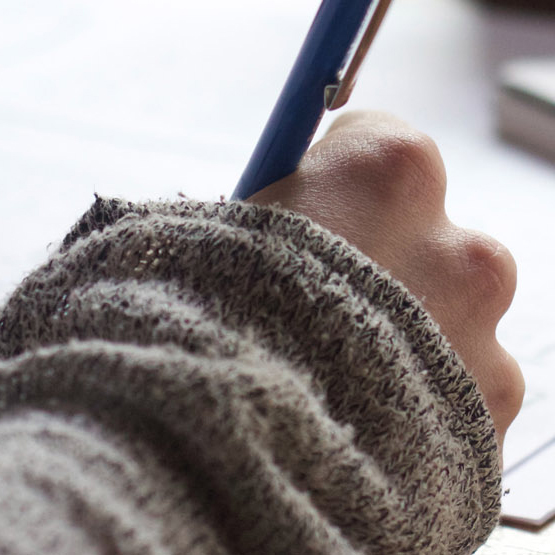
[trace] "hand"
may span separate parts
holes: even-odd
[[[505,247],[486,235],[457,227],[447,218],[444,205],[446,178],[441,156],[431,139],[391,116],[379,113],[353,113],[340,117],[322,140],[311,148],[295,173],[253,195],[248,201],[260,204],[278,203],[284,207],[302,213],[346,239],[404,283],[423,303],[477,381],[492,416],[501,448],[506,430],[520,409],[524,390],[524,382],[517,364],[498,343],[495,335],[498,322],[511,303],[516,283],[516,268],[512,257]]]

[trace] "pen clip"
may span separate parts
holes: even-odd
[[[358,74],[367,53],[373,41],[391,3],[391,0],[377,0],[375,7],[371,7],[352,46],[350,53],[347,58],[343,69],[339,72],[337,83],[326,86],[324,92],[324,101],[326,109],[331,111],[339,108],[346,104],[354,88]]]

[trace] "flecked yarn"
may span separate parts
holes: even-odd
[[[283,210],[240,203],[158,202],[134,204],[99,198],[66,237],[59,252],[22,282],[0,314],[0,554],[315,554],[463,554],[473,552],[487,537],[497,522],[500,502],[500,476],[493,425],[475,383],[419,302],[398,282],[354,248],[302,216]]]

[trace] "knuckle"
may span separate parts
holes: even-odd
[[[461,250],[461,260],[466,278],[471,283],[470,291],[473,296],[481,305],[485,299],[498,304],[500,313],[495,316],[499,316],[505,312],[512,300],[516,286],[516,264],[508,249],[496,240],[486,235],[476,232],[465,232]]]
[[[348,177],[386,184],[397,193],[414,202],[430,196],[438,196],[442,201],[445,195],[446,178],[444,164],[436,144],[429,136],[386,114],[362,114],[358,112],[347,112],[336,119],[328,133],[309,153],[304,162],[312,167],[318,164]]]
[[[491,377],[492,384],[485,396],[487,405],[493,417],[496,430],[502,434],[504,434],[511,423],[517,415],[522,405],[525,391],[525,384],[522,372],[516,361],[504,349],[499,348],[500,353],[498,359]]]
[[[328,134],[343,128],[353,127],[362,124],[365,120],[365,112],[353,110],[342,113],[336,117],[328,131]]]
[[[356,114],[349,113],[338,118],[329,133],[311,149],[304,158],[299,168],[314,181],[327,183],[332,175],[337,188],[342,187],[353,193],[370,198],[375,205],[380,205],[384,211],[402,212],[418,222],[424,212],[432,218],[444,213],[446,178],[444,164],[435,142],[427,135],[391,118],[361,117]]]
[[[321,144],[320,156],[324,156],[328,166],[351,178],[371,182],[376,186],[382,185],[387,188],[390,198],[404,201],[419,206],[428,200],[434,200],[443,206],[446,186],[445,170],[442,158],[434,141],[425,134],[404,126],[394,125],[388,122],[366,127],[359,125],[341,126]]]
[[[415,131],[404,131],[400,133],[393,133],[382,138],[379,147],[382,151],[382,157],[385,164],[392,169],[394,178],[404,194],[406,194],[409,200],[417,202],[424,198],[437,197],[443,202],[446,185],[446,180],[444,164],[436,144],[430,137],[425,134]]]

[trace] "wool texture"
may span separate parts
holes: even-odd
[[[475,551],[496,525],[500,506],[500,474],[494,426],[475,382],[419,301],[388,273],[343,240],[300,215],[274,207],[261,207],[238,202],[201,203],[189,200],[138,204],[98,198],[65,238],[58,252],[23,281],[0,312],[0,553],[22,554],[315,554],[466,554]]]

